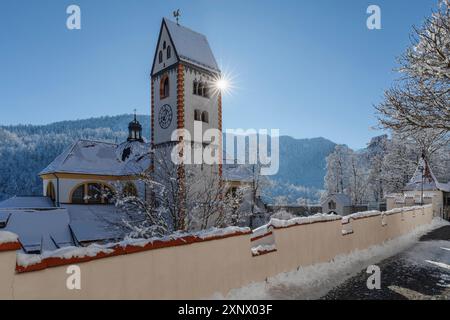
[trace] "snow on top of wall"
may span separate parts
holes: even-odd
[[[298,217],[288,220],[271,219],[269,223],[271,225],[276,228],[283,228],[296,225],[309,224],[317,222],[321,222],[330,221],[340,220],[342,217],[337,215],[323,214],[319,213],[311,216],[303,217]]]
[[[76,247],[72,246],[50,251],[44,251],[40,254],[27,254],[19,252],[17,256],[17,265],[24,268],[38,264],[49,258],[69,259],[76,258],[84,258],[89,257],[93,258],[101,254],[113,254],[117,248],[138,247],[144,248],[145,247],[156,242],[169,242],[175,240],[187,241],[186,238],[193,237],[203,240],[207,240],[220,237],[220,238],[237,234],[247,234],[251,232],[250,228],[230,227],[221,229],[216,228],[190,233],[175,233],[175,234],[163,237],[156,237],[148,239],[135,239],[127,238],[122,241],[115,243],[110,243],[102,245],[94,244],[84,247]]]
[[[331,262],[319,263],[308,266],[303,266],[294,271],[279,274],[268,279],[262,282],[254,282],[243,287],[230,290],[226,296],[218,293],[214,294],[213,298],[218,299],[254,299],[258,300],[271,299],[318,299],[323,296],[330,290],[343,282],[349,278],[359,273],[369,265],[375,264],[404,250],[411,247],[421,236],[432,230],[449,224],[440,218],[434,218],[431,224],[421,226],[409,233],[375,246],[360,250],[355,250],[348,254],[343,254],[336,257]]]
[[[426,204],[428,205],[418,206],[405,207],[399,208],[395,208],[385,212],[382,213],[385,215],[390,215],[403,212],[415,210],[423,208],[428,208],[432,207],[432,204]]]
[[[255,256],[260,255],[264,253],[271,252],[276,250],[276,245],[274,244],[262,244],[255,247],[251,248],[252,255]]]
[[[18,236],[17,234],[7,231],[0,231],[0,244],[12,243],[17,242],[19,237]]]
[[[196,236],[204,240],[217,237],[222,237],[232,235],[238,233],[250,233],[252,229],[245,227],[246,228],[231,226],[230,227],[222,228],[213,228],[208,230],[192,233],[193,236]]]
[[[270,224],[266,224],[257,228],[252,231],[252,238],[255,238],[266,234],[270,232],[272,226]]]
[[[381,215],[381,212],[376,210],[371,210],[373,211],[367,211],[354,213],[343,217],[342,220],[343,223],[347,223],[350,219],[356,219],[370,217]]]
[[[37,264],[48,258],[54,258],[69,259],[73,258],[94,257],[101,253],[112,253],[114,250],[105,245],[105,246],[93,244],[87,247],[66,247],[52,251],[45,251],[41,254],[38,255],[34,254],[29,254],[18,252],[17,257],[17,265],[23,267],[27,267],[31,265]]]

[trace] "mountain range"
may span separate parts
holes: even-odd
[[[58,122],[46,125],[22,125],[0,126],[0,200],[16,195],[42,195],[42,184],[37,174],[65,149],[78,139],[89,139],[119,143],[126,140],[128,133],[128,124],[133,116],[125,113],[125,115],[109,116],[87,119]],[[323,188],[324,177],[326,173],[326,158],[334,149],[336,144],[324,138],[296,139],[289,136],[280,136],[280,165],[279,172],[270,178],[278,183],[278,187],[273,190],[275,196],[287,187],[294,191],[294,198],[307,198],[312,201],[318,201],[318,191]],[[140,115],[138,119],[143,127],[143,136],[148,139],[150,135],[150,116]]]

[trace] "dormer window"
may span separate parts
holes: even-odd
[[[162,63],[163,59],[163,55],[162,51],[159,51],[159,63]]]
[[[169,86],[169,78],[167,74],[166,74],[161,78],[160,87],[160,98],[161,100],[166,98],[169,97],[169,92],[170,87]]]
[[[167,49],[167,59],[170,59],[171,57],[171,46],[168,46]]]

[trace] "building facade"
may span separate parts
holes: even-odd
[[[426,158],[422,156],[415,172],[409,183],[404,188],[401,192],[387,195],[386,199],[387,205],[387,211],[396,208],[415,206],[425,204],[432,204],[434,215],[449,220],[450,218],[450,182],[444,183],[438,181],[432,171]]]

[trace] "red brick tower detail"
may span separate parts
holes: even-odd
[[[181,63],[178,65],[177,72],[177,124],[177,128],[179,129],[183,129],[184,127],[184,67]]]
[[[222,151],[223,153],[222,138],[222,95],[219,91],[218,98],[218,130],[220,131],[219,144],[219,151],[218,149],[219,155],[219,174],[221,178],[222,176],[222,166],[223,158]]]
[[[184,67],[180,62],[177,69],[177,129],[184,129],[185,125],[184,112],[184,99],[185,94],[184,85]],[[186,207],[185,198],[185,168],[183,164],[180,164],[177,169],[177,176],[179,188],[178,193],[179,209],[180,211],[179,216],[180,224],[179,229],[184,231],[186,227],[185,224]],[[183,142],[183,136],[179,136],[178,138],[181,143]],[[183,149],[181,148],[180,152],[180,156],[183,157]]]
[[[151,80],[151,147],[153,150],[154,146],[154,129],[155,111],[155,106],[154,87],[154,82],[152,78]]]

